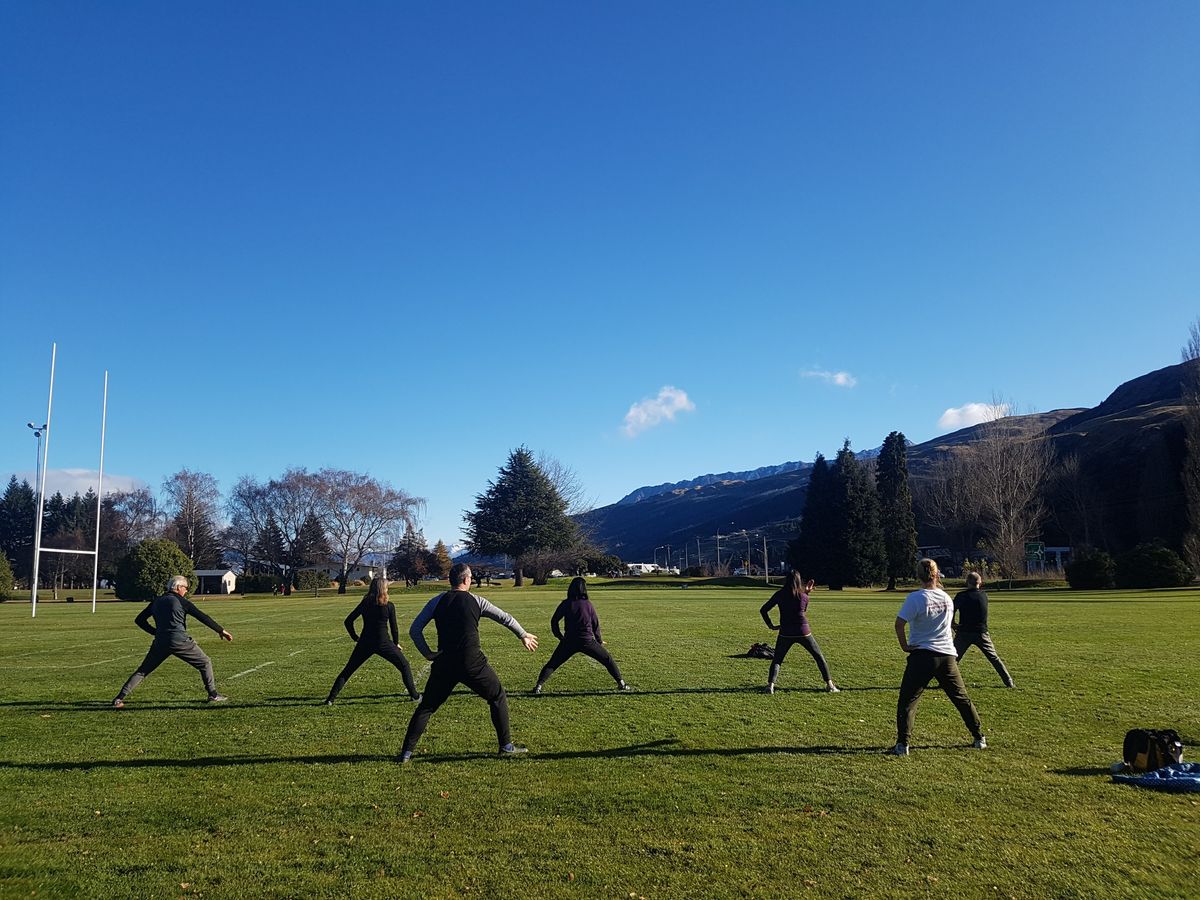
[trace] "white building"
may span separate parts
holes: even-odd
[[[236,575],[231,569],[214,569],[212,570],[198,570],[194,572],[198,580],[196,594],[205,594],[209,595],[218,594],[233,594],[236,588]]]

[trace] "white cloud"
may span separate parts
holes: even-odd
[[[66,469],[47,469],[46,474],[46,487],[47,497],[57,492],[68,498],[76,493],[85,494],[90,487],[94,491],[98,482],[98,470],[70,468]],[[106,495],[118,491],[129,491],[146,487],[146,483],[135,477],[105,472],[103,489]],[[28,481],[36,491],[35,473],[28,471],[14,473],[18,480]]]
[[[1010,407],[1006,404],[971,402],[957,408],[950,408],[944,411],[938,421],[938,427],[951,431],[957,430],[1001,418],[1010,414]]]
[[[623,430],[626,435],[631,438],[642,432],[659,424],[665,420],[674,420],[676,414],[682,411],[695,411],[695,405],[688,397],[686,392],[672,386],[663,386],[655,398],[648,398],[632,405],[625,416]]]
[[[839,371],[835,372],[815,369],[811,369],[801,373],[802,377],[809,378],[817,378],[828,384],[839,387],[848,388],[854,388],[857,384],[857,379],[852,375],[845,371]]]

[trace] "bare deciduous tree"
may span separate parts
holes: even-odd
[[[197,569],[219,564],[221,553],[216,531],[220,494],[216,479],[208,473],[196,472],[184,468],[163,481],[163,491],[166,501],[166,508],[174,533],[173,537]]]
[[[576,517],[591,510],[595,503],[595,498],[589,495],[577,473],[563,462],[545,452],[540,452],[535,463],[554,487],[566,505],[565,514],[571,517]]]
[[[323,469],[315,477],[319,487],[317,513],[324,526],[331,548],[341,562],[338,593],[345,593],[349,572],[360,564],[368,554],[386,552],[395,547],[404,529],[413,526],[423,501],[367,475],[343,470]]]
[[[1070,453],[1058,459],[1051,474],[1053,505],[1053,515],[1066,533],[1073,545],[1096,546],[1098,541],[1096,514],[1097,498],[1095,488],[1082,470],[1078,454]]]
[[[1052,464],[1052,450],[1042,435],[1027,436],[1009,424],[1010,404],[992,401],[993,418],[983,426],[980,439],[969,446],[967,457],[970,470],[970,484],[978,505],[980,522],[986,547],[1009,579],[1024,573],[1025,543],[1036,537],[1045,511],[1043,489]]]
[[[1189,337],[1181,351],[1182,362],[1186,362],[1200,358],[1200,318],[1192,322],[1189,328]]]

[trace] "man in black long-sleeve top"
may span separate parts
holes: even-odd
[[[155,639],[144,660],[123,686],[112,704],[117,709],[123,708],[125,699],[140,682],[170,656],[174,655],[200,671],[209,702],[222,702],[228,699],[217,691],[211,661],[186,631],[186,616],[191,615],[220,635],[225,641],[232,641],[232,635],[187,599],[188,579],[182,576],[173,576],[168,583],[167,593],[153,600],[135,619],[135,623]],[[154,627],[148,623],[152,616],[155,623]]]
[[[958,617],[954,640],[957,657],[960,661],[972,644],[979,647],[1008,688],[1015,688],[1015,683],[997,652],[988,632],[988,596],[982,589],[982,578],[977,572],[969,572],[966,577],[967,590],[958,593],[953,600],[954,610]]]

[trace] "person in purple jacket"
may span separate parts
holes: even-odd
[[[769,673],[766,693],[773,695],[777,678],[784,659],[793,645],[800,644],[811,654],[816,662],[828,692],[839,692],[830,675],[826,661],[812,633],[807,617],[809,594],[815,587],[812,579],[805,584],[799,572],[794,570],[787,576],[783,587],[773,595],[760,609],[760,613],[768,628],[779,632]],[[777,605],[780,611],[780,625],[774,625],[769,614],[771,609]]]
[[[551,629],[560,642],[549,660],[542,669],[533,690],[533,694],[541,694],[545,684],[556,670],[575,654],[581,652],[601,663],[616,682],[619,691],[631,691],[632,687],[625,682],[616,663],[603,644],[598,617],[594,607],[588,597],[585,579],[576,576],[569,585],[566,599],[562,601],[556,609],[551,620]],[[565,620],[566,631],[565,636],[558,625],[561,620]]]

